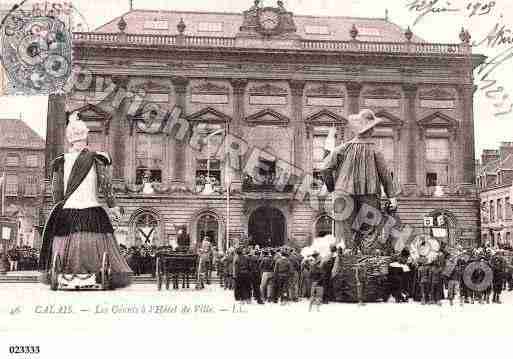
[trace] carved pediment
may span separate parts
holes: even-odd
[[[314,125],[318,124],[319,125],[330,125],[334,124],[339,125],[343,125],[347,124],[347,120],[343,117],[335,113],[328,110],[322,110],[318,112],[305,119],[305,123]]]
[[[258,85],[253,87],[249,89],[249,93],[252,95],[273,96],[280,96],[287,95],[288,93],[287,89],[274,85],[270,84],[266,84],[264,85]]]
[[[422,119],[418,122],[420,126],[425,127],[449,128],[454,128],[458,127],[458,121],[440,112],[436,112]]]
[[[192,93],[195,94],[228,94],[230,89],[226,86],[219,85],[211,82],[202,82],[192,87]]]
[[[366,91],[363,95],[364,98],[379,99],[400,99],[402,94],[398,91],[383,87],[381,87],[372,89]]]
[[[376,117],[384,119],[384,123],[383,121],[379,126],[400,127],[402,127],[404,123],[401,119],[385,110],[380,110],[375,113]]]
[[[91,130],[104,130],[107,135],[110,127],[110,122],[112,118],[111,114],[92,104],[88,104],[84,106],[75,110],[79,114],[79,118],[86,123]]]
[[[208,107],[190,115],[185,118],[189,121],[195,122],[216,123],[225,123],[231,121],[231,117],[227,115],[222,112],[210,107]]]
[[[245,118],[247,123],[252,126],[257,125],[274,125],[285,126],[289,124],[290,120],[289,118],[271,109],[265,109]]]
[[[318,87],[314,87],[307,90],[306,93],[307,96],[334,97],[344,97],[344,93],[342,89],[338,87],[330,85],[326,83],[324,83]]]
[[[434,88],[434,89],[423,91],[420,94],[420,99],[423,100],[453,100],[455,99],[455,95],[449,91],[442,89],[438,88]]]

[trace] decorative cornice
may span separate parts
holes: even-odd
[[[289,92],[285,89],[271,84],[264,84],[266,85],[261,85],[255,86],[250,89],[249,88],[249,93],[253,95],[275,96],[281,96],[289,94],[287,93]]]
[[[228,94],[230,89],[226,86],[218,85],[214,83],[210,82],[202,82],[192,87],[191,92],[194,94]]]
[[[307,90],[306,93],[309,96],[332,97],[344,97],[344,93],[343,89],[338,87],[332,86],[327,83],[323,83],[323,84],[317,87],[314,87]]]
[[[402,97],[400,92],[384,87],[380,87],[376,88],[370,89],[364,92],[363,96],[364,98],[375,99],[399,99]]]
[[[446,90],[439,88],[434,88],[429,90],[420,92],[419,97],[423,100],[454,100],[455,98],[454,94]]]

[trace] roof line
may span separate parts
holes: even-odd
[[[178,10],[163,10],[141,9],[133,9],[133,10],[126,12],[123,16],[133,12],[161,13],[188,14],[201,14],[224,15],[236,15],[243,16],[243,12],[230,12],[208,11],[200,11],[186,10],[182,11]],[[310,15],[294,14],[294,17],[313,18],[321,18],[344,19],[369,20],[378,20],[391,23],[390,21],[383,17],[363,17],[341,16],[330,16],[314,15]],[[112,22],[111,21],[102,26],[104,26]]]
[[[102,28],[111,24],[122,17],[123,17],[136,10],[130,10],[126,12],[119,16],[114,18],[106,23],[95,28],[92,32],[96,32]]]

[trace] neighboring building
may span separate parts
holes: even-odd
[[[402,221],[423,231],[423,216],[444,214],[449,224],[449,242],[473,246],[479,238],[479,204],[474,184],[473,68],[483,61],[483,56],[472,55],[469,34],[462,30],[461,43],[451,44],[428,43],[385,19],[299,16],[285,10],[281,1],[277,7],[260,7],[257,0],[254,7],[242,13],[221,13],[133,10],[99,28],[93,33],[74,33],[74,62],[91,71],[93,76],[80,76],[80,89],[67,98],[54,96],[49,101],[47,164],[66,148],[64,137],[67,111],[78,110],[91,129],[90,143],[93,148],[110,152],[114,160],[113,172],[121,205],[127,210],[119,229],[123,243],[130,245],[145,242],[164,244],[176,240],[176,226],[186,225],[195,244],[206,234],[222,248],[246,234],[260,243],[308,245],[312,237],[331,232],[330,212],[303,200],[305,191],[315,193],[319,187],[317,170],[328,131],[333,126],[337,128],[339,142],[350,137],[345,129],[349,115],[368,107],[386,120],[375,133],[376,139],[403,190],[399,201]],[[203,137],[225,128],[244,139],[251,151],[242,148],[242,160],[257,158],[261,168],[233,172],[221,152],[183,145],[167,134],[155,133],[163,116],[151,114],[150,105],[168,108],[178,104],[195,135]],[[110,80],[133,91],[146,90],[145,123],[129,120],[127,100],[115,110],[105,105],[116,96],[107,96]],[[292,164],[308,173],[278,191],[273,184],[280,175],[280,161]],[[221,193],[201,194],[207,174],[214,179]],[[223,136],[209,136],[211,148],[218,148]],[[145,175],[158,186],[142,185]],[[231,183],[229,206],[225,189]],[[48,189],[46,210],[50,208],[51,197]]]
[[[17,244],[39,248],[39,235],[36,228],[39,224],[39,213],[42,203],[41,198],[44,176],[45,141],[24,122],[20,119],[0,119],[0,175],[5,173],[6,177],[5,184],[5,209],[6,215],[12,218],[17,218],[19,223]]]
[[[502,142],[499,150],[484,149],[482,153],[480,166],[478,172],[477,183],[480,194],[482,216],[481,217],[481,237],[483,242],[493,246],[513,246],[513,241],[511,236],[513,235],[512,189],[513,181],[513,142]]]

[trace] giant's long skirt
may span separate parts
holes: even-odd
[[[85,209],[61,209],[56,215],[52,252],[53,254],[58,253],[62,260],[63,272],[67,274],[96,274],[101,273],[103,253],[107,253],[111,265],[112,275],[112,288],[119,288],[129,286],[132,272],[125,259],[120,252],[119,246],[115,240],[113,227],[107,214],[102,207],[94,207]]]

